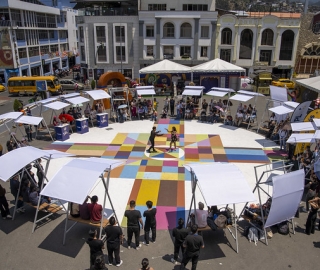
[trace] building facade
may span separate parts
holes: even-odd
[[[77,51],[77,45],[75,20],[76,12],[71,9],[61,9],[47,6],[36,0],[4,0],[0,2],[0,16],[1,14],[0,28],[1,38],[0,55],[4,55],[0,61],[0,76],[3,82],[6,82],[9,77],[14,76],[48,75],[54,73],[58,69],[69,69],[69,57],[73,56]]]
[[[251,13],[231,14],[227,14],[220,16],[218,20],[217,33],[216,37],[217,41],[216,54],[218,58],[242,67],[247,69],[247,76],[257,70],[265,70],[271,72],[280,78],[290,78],[293,73],[294,68],[299,37],[300,17],[300,13],[270,13],[264,14],[252,12]]]

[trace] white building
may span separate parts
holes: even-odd
[[[37,0],[2,0],[0,3],[0,13],[1,17],[0,26],[1,39],[0,54],[6,56],[0,59],[0,76],[5,82],[11,76],[21,75],[25,76],[36,75],[45,75],[52,74],[57,69],[69,69],[69,62],[68,57],[72,57],[77,48],[75,18],[76,12],[69,9],[61,9],[47,6]]]

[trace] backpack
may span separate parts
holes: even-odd
[[[288,223],[289,222],[285,221],[283,222],[282,222],[277,225],[278,227],[278,233],[284,235],[288,235],[289,233],[289,228]]]
[[[214,220],[214,222],[217,226],[219,228],[224,228],[226,224],[227,220],[227,217],[225,215],[221,214]]]
[[[257,247],[257,243],[259,239],[258,232],[258,230],[254,227],[250,227],[248,231],[248,233],[247,237],[250,243],[252,240]]]

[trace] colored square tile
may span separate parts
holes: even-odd
[[[158,195],[160,184],[161,181],[159,180],[142,180],[136,202],[137,205],[145,205],[146,201],[151,200],[153,203],[153,205],[157,205]]]
[[[141,163],[139,164],[143,165],[147,165],[148,160],[147,162],[147,160],[141,160]]]

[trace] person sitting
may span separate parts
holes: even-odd
[[[164,108],[162,111],[161,117],[162,119],[166,119],[167,117],[167,110]]]
[[[217,207],[218,206],[210,206],[212,207],[208,207],[208,212],[207,223],[210,228],[215,231],[216,230],[218,229],[217,225],[214,222],[214,221],[217,217],[219,213],[219,211]]]
[[[88,196],[85,200],[83,204],[79,205],[79,212],[81,219],[85,220],[89,220],[90,218],[90,214],[88,206],[89,204],[87,202],[90,197]]]
[[[240,126],[241,122],[242,122],[244,117],[243,112],[242,110],[238,110],[236,114],[235,119],[234,125],[239,126]]]
[[[102,218],[102,206],[96,202],[98,202],[98,198],[95,194],[91,199],[91,203],[87,205],[90,213],[90,221],[93,223],[100,223],[100,222]]]
[[[36,187],[32,187],[31,192],[29,194],[29,199],[30,203],[34,206],[37,206],[38,204],[39,197],[38,190]],[[43,197],[41,197],[40,201],[40,205],[44,203],[50,203],[51,200],[49,198],[47,199]]]
[[[77,218],[75,217],[80,217],[80,215],[79,204],[75,203],[72,203],[71,201],[70,206],[70,214],[71,216]]]
[[[157,112],[154,108],[153,111],[151,115],[151,121],[157,121]]]
[[[231,115],[227,115],[225,122],[226,125],[233,125],[233,117]]]
[[[198,205],[199,209],[196,209],[195,213],[191,214],[191,225],[197,224],[199,228],[204,228],[208,225],[207,224],[208,211],[204,210],[204,204],[201,202],[199,202]]]
[[[54,116],[53,119],[53,124],[52,122],[53,126],[58,126],[59,125],[59,121],[58,121],[56,116]]]
[[[139,270],[154,270],[154,268],[149,266],[149,260],[146,258],[144,258],[141,263],[142,266],[141,267]]]
[[[145,119],[145,112],[144,108],[140,105],[138,109],[139,120],[140,119],[142,120]]]
[[[207,118],[206,120],[206,112],[203,108],[200,114],[200,118],[201,122],[206,122]]]

